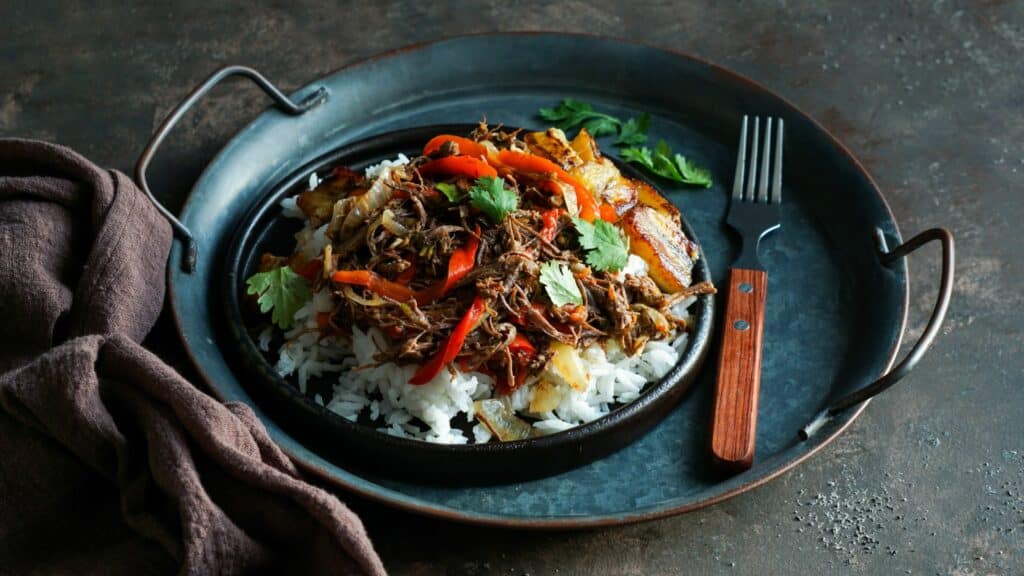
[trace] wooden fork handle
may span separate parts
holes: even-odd
[[[766,299],[767,273],[761,270],[733,268],[729,272],[721,352],[719,357],[711,436],[711,449],[714,462],[722,470],[734,473],[748,469],[752,464],[755,448],[757,409],[761,370],[764,311]]]

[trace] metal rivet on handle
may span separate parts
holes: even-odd
[[[745,293],[749,293],[753,291],[753,286],[750,284],[745,282],[740,284],[739,285],[738,287],[741,292]]]
[[[750,327],[747,321],[743,320],[738,320],[734,322],[734,328],[741,331],[746,330]]]

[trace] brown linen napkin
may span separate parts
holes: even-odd
[[[201,392],[138,343],[156,322],[164,296],[164,270],[171,239],[169,226],[124,173],[102,170],[68,148],[35,141],[0,139],[0,573],[149,574],[247,574],[252,573],[385,574],[360,519],[332,495],[305,482],[245,404],[222,404]]]

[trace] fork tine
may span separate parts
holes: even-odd
[[[769,203],[768,190],[769,166],[770,159],[772,132],[772,117],[767,117],[765,124],[765,128],[763,136],[763,151],[761,155],[761,162],[759,170],[759,179],[757,195],[754,201],[760,203]]]
[[[732,195],[732,199],[738,201],[742,201],[743,197],[743,190],[745,167],[748,122],[748,118],[745,114],[743,117],[739,142],[736,168]]]
[[[745,201],[752,202],[755,198],[755,183],[757,179],[758,152],[759,138],[759,131],[760,117],[754,117],[753,134],[750,150],[751,157],[749,164],[749,173],[747,176],[747,183],[745,197]]]
[[[783,131],[784,123],[782,119],[778,117],[777,122],[775,138],[775,156],[772,169],[773,173],[772,192],[769,201],[780,205],[782,201],[782,180],[783,158]]]

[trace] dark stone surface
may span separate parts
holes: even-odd
[[[129,171],[151,130],[188,89],[224,62],[252,64],[286,88],[297,87],[340,66],[373,53],[449,34],[518,29],[584,31],[630,38],[690,52],[745,73],[793,101],[837,134],[862,160],[884,190],[906,235],[934,225],[950,226],[958,237],[957,292],[942,336],[912,376],[874,403],[846,435],[806,464],[765,487],[700,512],[636,526],[577,533],[523,533],[454,526],[356,502],[388,567],[396,574],[604,574],[748,573],[1021,574],[1024,570],[1024,352],[1021,256],[1015,256],[1024,214],[1024,85],[1019,64],[1024,53],[1024,4],[1009,2],[803,2],[654,2],[641,7],[592,2],[540,3],[487,2],[436,6],[428,1],[320,6],[309,3],[161,3],[85,8],[74,2],[5,3],[0,9],[0,135],[44,138],[72,146],[99,163]],[[160,153],[151,180],[162,198],[177,207],[210,155],[265,104],[255,89],[218,88]],[[911,336],[918,335],[933,301],[938,272],[937,247],[911,260]],[[183,357],[166,318],[149,342],[173,360]]]

